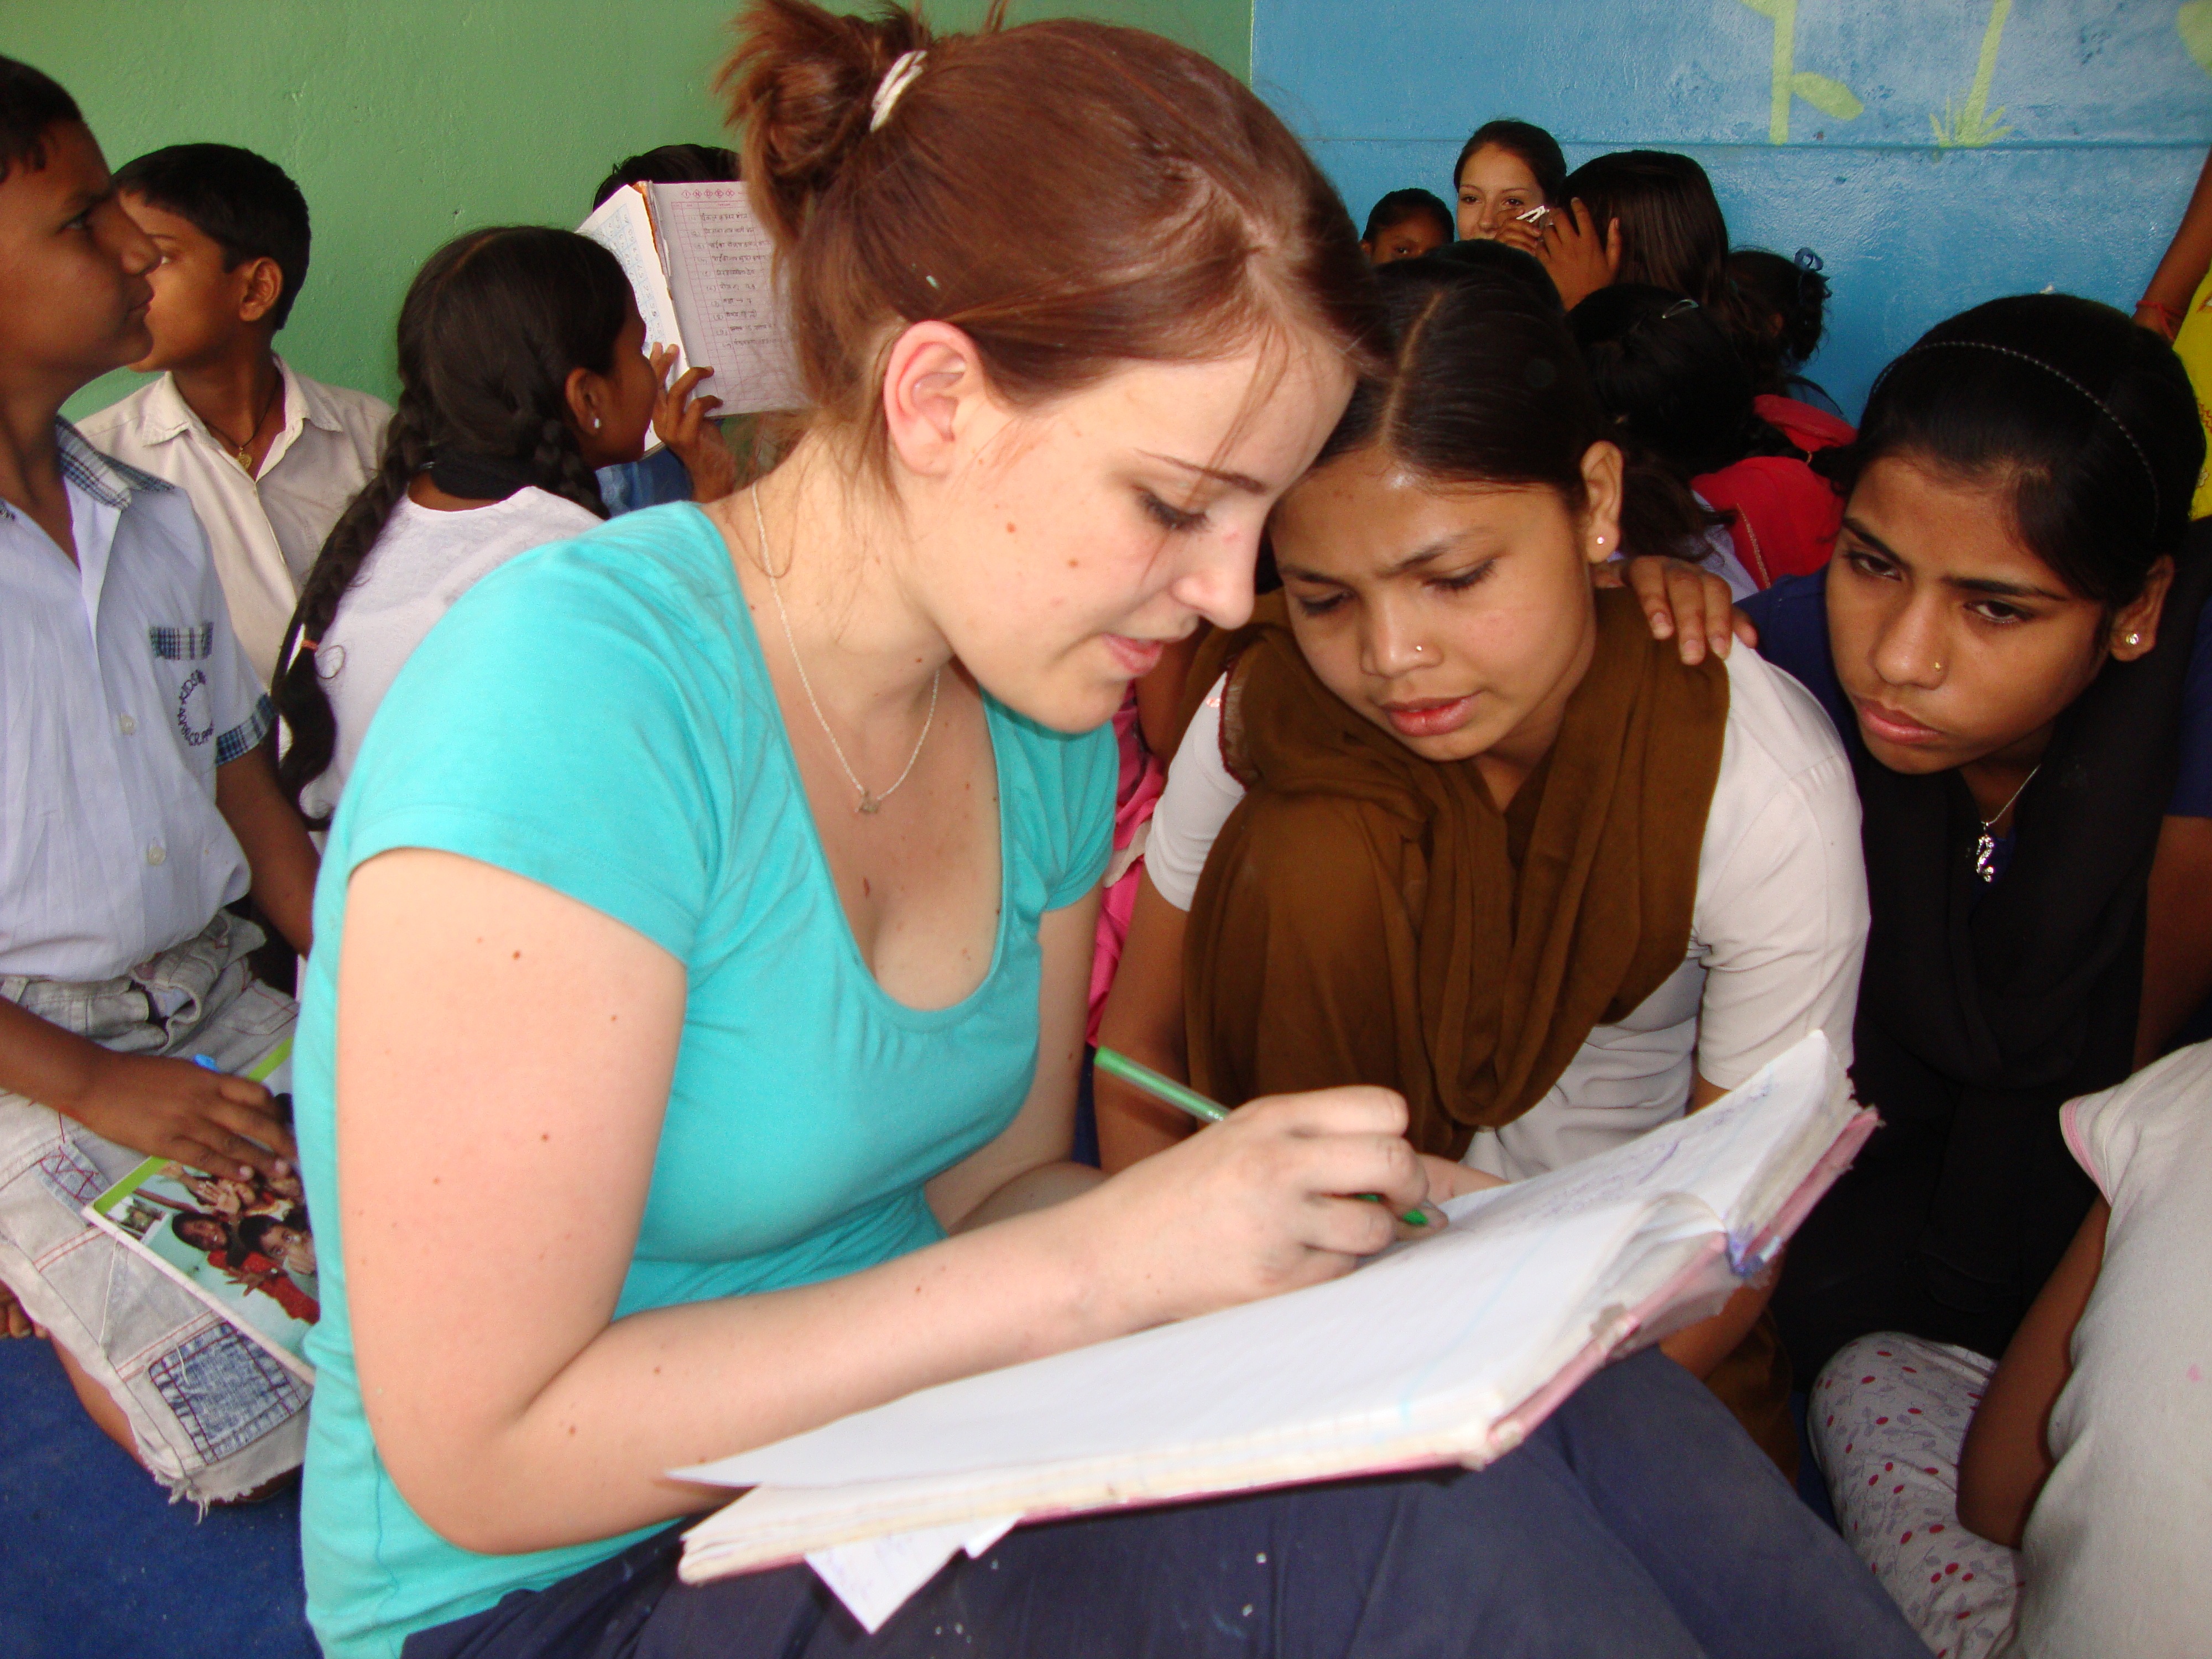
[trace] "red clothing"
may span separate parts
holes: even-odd
[[[313,1324],[319,1320],[319,1303],[294,1283],[278,1263],[258,1252],[246,1251],[234,1261],[228,1251],[209,1252],[209,1261],[218,1267],[248,1275],[273,1274],[273,1279],[252,1287],[277,1301],[292,1319]]]
[[[1816,572],[1826,563],[1842,520],[1843,502],[1832,486],[1799,459],[1778,457],[1750,457],[1717,471],[1692,478],[1692,487],[1715,509],[1734,514],[1729,529],[1738,561],[1762,590],[1785,576]],[[1755,400],[1756,412],[1808,453],[1850,441],[1856,434],[1849,424],[1826,412],[1794,400],[1767,395]]]
[[[1809,454],[1820,449],[1848,444],[1856,439],[1856,430],[1849,422],[1817,407],[1778,395],[1765,394],[1754,399],[1754,410],[1759,417],[1779,430],[1801,450]]]

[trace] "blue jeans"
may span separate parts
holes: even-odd
[[[1846,1545],[1805,1508],[1708,1389],[1655,1350],[1595,1376],[1519,1449],[1486,1469],[1329,1484],[1018,1528],[979,1561],[959,1556],[871,1638],[804,1566],[684,1587],[673,1577],[681,1540],[673,1529],[541,1592],[514,1592],[491,1610],[412,1636],[402,1659],[911,1659],[967,1652],[997,1659],[1349,1658],[1748,1659],[1926,1659],[1926,1648]]]

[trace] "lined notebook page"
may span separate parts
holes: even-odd
[[[685,1576],[706,1576],[711,1559],[757,1565],[866,1536],[1012,1513],[1036,1515],[1460,1457],[1486,1459],[1492,1425],[1565,1368],[1601,1329],[1734,1233],[1751,1234],[1802,1181],[1853,1114],[1826,1042],[1816,1035],[1708,1110],[1568,1169],[1448,1205],[1454,1225],[1331,1283],[923,1391],[765,1448],[677,1474],[684,1479],[759,1488],[695,1528],[687,1547]]]
[[[696,395],[720,397],[721,416],[802,406],[786,318],[773,278],[773,241],[753,212],[743,185],[732,182],[650,185],[648,194],[673,304],[690,363],[709,366],[714,371],[696,390]]]

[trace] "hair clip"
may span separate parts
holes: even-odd
[[[1692,298],[1685,296],[1677,300],[1660,314],[1662,321],[1699,309],[1698,302]]]
[[[917,49],[902,54],[892,64],[879,83],[872,100],[871,133],[880,130],[888,119],[901,96],[921,72],[926,55],[926,50]]]

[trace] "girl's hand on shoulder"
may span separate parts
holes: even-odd
[[[1735,605],[1727,583],[1715,574],[1686,561],[1665,556],[1638,556],[1599,567],[1597,579],[1601,586],[1626,585],[1637,595],[1656,639],[1676,638],[1681,660],[1691,666],[1704,660],[1708,649],[1724,660],[1738,639],[1749,647],[1757,645],[1757,627]]]
[[[1122,1323],[1132,1329],[1194,1316],[1334,1279],[1401,1236],[1395,1217],[1430,1202],[1429,1174],[1403,1135],[1408,1118],[1402,1097],[1389,1090],[1355,1086],[1261,1099],[1106,1182],[1079,1201],[1095,1230],[1096,1270],[1124,1302]]]
[[[653,417],[654,434],[683,461],[692,479],[694,501],[703,503],[724,498],[736,490],[738,465],[712,416],[721,402],[717,397],[692,398],[690,394],[698,383],[714,371],[710,367],[692,367],[670,385],[665,380],[678,356],[675,347],[654,346],[649,358],[661,390],[656,399]]]
[[[1592,292],[1614,283],[1623,258],[1620,220],[1612,219],[1601,234],[1588,207],[1578,198],[1571,203],[1567,210],[1550,213],[1542,227],[1539,245],[1531,249],[1547,270],[1559,291],[1564,307],[1571,311]]]

